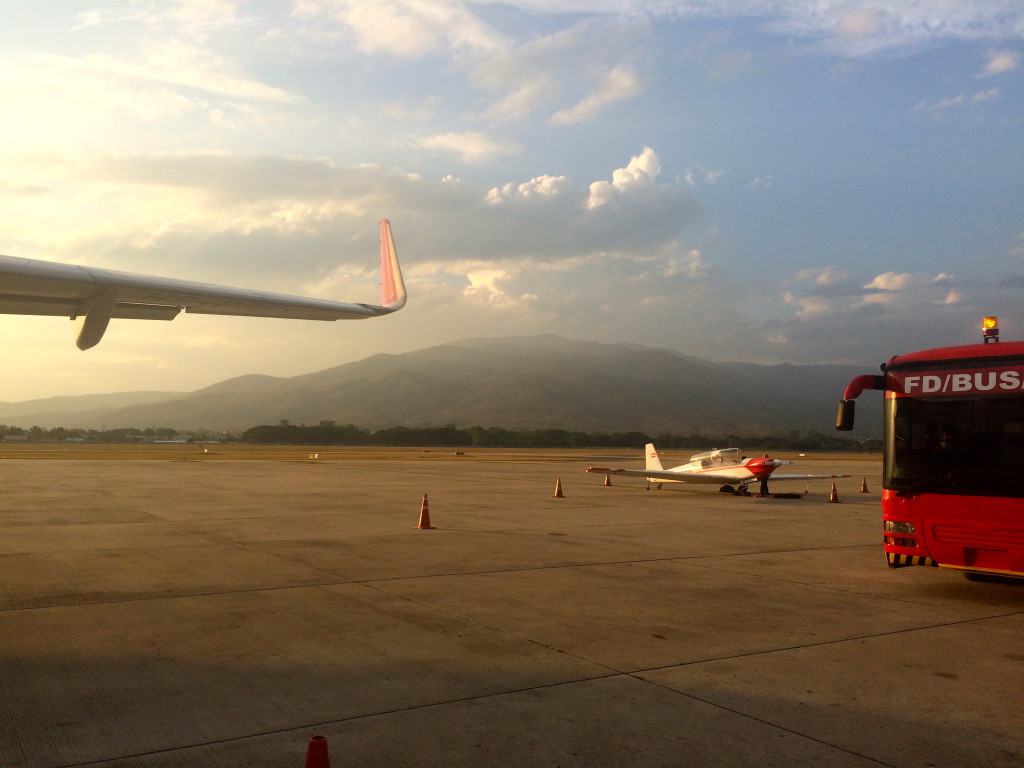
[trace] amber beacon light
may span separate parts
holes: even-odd
[[[984,343],[995,342],[999,342],[999,335],[998,318],[994,316],[984,317],[982,325],[983,339]]]

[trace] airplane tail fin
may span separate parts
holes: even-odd
[[[405,306],[407,297],[406,290],[400,267],[392,234],[389,220],[385,219],[380,222],[381,266],[381,309],[389,312],[398,310]]]
[[[663,470],[663,466],[653,443],[649,443],[645,446],[646,456],[646,464],[645,469],[652,470]]]

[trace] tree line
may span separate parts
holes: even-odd
[[[150,428],[140,429],[136,428],[92,429],[58,427],[49,429],[36,426],[28,428],[0,424],[0,439],[11,439],[35,442],[100,442],[121,443],[176,439],[179,435],[178,429],[170,428]]]
[[[213,440],[270,445],[312,445],[541,448],[638,448],[650,442],[665,450],[707,450],[713,448],[752,446],[770,450],[829,451],[879,451],[881,444],[879,440],[858,440],[850,437],[826,435],[818,431],[785,430],[778,433],[760,435],[714,434],[692,433],[685,435],[666,433],[651,435],[641,431],[617,432],[593,432],[552,429],[509,430],[499,427],[477,427],[459,428],[452,424],[441,427],[416,427],[398,426],[373,431],[350,424],[343,426],[327,419],[315,425],[295,424],[282,419],[278,424],[254,426],[238,434],[183,433],[171,428],[66,429],[62,427],[49,429],[34,426],[28,429],[0,424],[0,438],[40,442],[136,443],[166,440],[208,441]]]
[[[786,430],[780,433],[757,436],[729,434],[707,434],[693,433],[686,435],[667,433],[652,435],[639,431],[605,433],[548,429],[510,430],[499,427],[477,427],[459,428],[452,424],[441,427],[411,427],[401,426],[372,431],[351,425],[339,425],[331,421],[322,421],[316,426],[296,425],[283,421],[276,425],[262,425],[245,430],[240,437],[242,442],[260,444],[319,445],[367,445],[465,447],[577,448],[604,448],[641,447],[650,441],[667,450],[686,449],[704,450],[716,447],[733,447],[748,445],[775,450],[840,451],[878,451],[881,445],[879,440],[862,441],[846,436],[830,436],[817,431]]]

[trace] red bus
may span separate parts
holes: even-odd
[[[884,547],[890,568],[920,565],[962,569],[970,579],[992,576],[1024,577],[1024,342],[999,342],[997,318],[985,318],[982,344],[934,349],[896,356],[881,366],[882,376],[858,376],[848,385],[839,406],[835,428],[848,431],[853,428],[855,399],[865,390],[884,390],[882,511]]]

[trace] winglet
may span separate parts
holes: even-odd
[[[402,308],[406,304],[407,295],[390,226],[389,220],[385,219],[380,222],[381,268],[381,299],[382,309],[389,311],[396,311]]]

